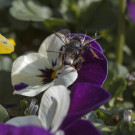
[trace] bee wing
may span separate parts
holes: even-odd
[[[14,51],[14,47],[12,43],[10,41],[0,34],[0,54],[6,54],[10,53]]]
[[[68,36],[70,33],[71,32],[67,29],[63,29],[57,32],[55,32],[55,35],[59,37],[65,45],[68,44],[69,44]]]
[[[66,29],[63,29],[58,32],[60,33],[66,36],[66,37],[70,34],[71,34],[70,30]]]

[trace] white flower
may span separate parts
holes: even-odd
[[[32,125],[41,126],[48,130],[49,130],[54,133],[59,134],[63,134],[63,131],[59,131],[58,129],[67,114],[69,108],[70,102],[70,94],[66,87],[65,87],[61,85],[57,86],[53,86],[48,89],[44,94],[41,100],[41,102],[39,110],[38,116],[31,116],[17,117],[12,119],[8,121],[7,120],[7,124],[13,125],[15,126],[19,126]]]
[[[52,36],[47,37],[41,46],[38,53],[30,53],[26,55],[18,57],[14,62],[13,64],[11,78],[12,76],[12,83],[15,91],[13,92],[16,94],[18,94],[26,96],[35,96],[48,88],[53,85],[63,85],[66,87],[67,87],[73,83],[77,78],[77,71],[73,68],[71,66],[67,65],[61,68],[61,60],[59,57],[59,53],[49,52],[51,53],[45,52],[48,50],[59,50],[63,43],[55,34],[50,35]]]

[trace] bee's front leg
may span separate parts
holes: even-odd
[[[64,45],[60,48],[59,52],[60,50],[62,52],[63,50],[64,47],[65,49],[65,45]],[[61,57],[62,53],[61,53],[59,53],[59,59]]]
[[[100,60],[104,59],[99,57],[98,56],[91,47],[91,43],[89,49],[90,50],[93,56],[94,57],[98,59],[102,59]]]
[[[74,61],[73,65],[75,65],[76,69],[76,70],[80,70],[81,67],[83,62],[84,62],[84,58],[81,56],[80,56]]]

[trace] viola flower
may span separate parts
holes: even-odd
[[[5,38],[5,37],[0,34],[0,54],[8,54],[14,51],[14,45],[9,41],[12,39],[9,40]],[[13,42],[13,39],[12,40]]]
[[[128,0],[127,5],[127,9],[128,7],[129,14],[134,23],[135,23],[135,2],[131,0]]]
[[[53,85],[63,85],[66,87],[67,87],[73,83],[77,78],[77,71],[72,67],[68,65],[61,67],[61,59],[60,59],[58,54],[54,53],[50,53],[47,57],[47,55],[43,55],[44,50],[40,49],[41,50],[37,53],[29,53],[29,54],[18,57],[14,62],[12,68],[12,75],[11,73],[12,82],[14,89],[14,93],[26,96],[35,96],[48,88]],[[45,41],[44,48],[49,47],[51,51],[51,47],[52,48],[58,47],[54,45],[61,44],[63,44],[61,40],[54,34],[45,39]]]
[[[11,119],[6,123],[11,125],[18,126],[26,126],[32,125],[41,126],[48,130],[52,133],[58,135],[58,134],[63,135],[76,135],[74,134],[81,135],[83,134],[88,135],[101,135],[101,134],[89,121],[80,119],[82,116],[95,109],[109,100],[110,96],[110,94],[105,90],[104,89],[97,86],[86,83],[78,83],[73,86],[71,90],[71,94],[69,94],[69,91],[63,86],[53,86],[48,89],[44,94],[41,100],[38,116],[34,116],[18,117]]]
[[[89,41],[90,45],[90,49],[92,49],[92,50],[98,57],[98,58],[93,55],[92,52],[90,52],[89,48],[86,50],[82,56],[84,59],[84,61],[82,65],[80,70],[78,72],[78,77],[76,81],[76,83],[85,83],[85,82],[100,86],[102,86],[107,76],[108,68],[108,63],[106,58],[103,54],[103,52],[101,47],[96,41],[92,41],[91,42],[92,38],[83,34],[73,34],[69,35],[72,37],[73,36],[80,36],[84,38]]]
[[[76,83],[78,82],[85,83],[85,82],[93,84],[100,86],[102,86],[107,76],[108,69],[108,65],[106,57],[103,54],[103,52],[101,46],[94,40],[92,40],[92,38],[84,34],[74,34],[72,33],[67,35],[67,41],[70,37],[71,38],[74,36],[80,36],[84,38],[84,39],[89,41],[90,47],[86,50],[82,56],[83,56],[84,60],[80,69],[78,72],[78,77],[76,81]],[[48,56],[50,57],[55,51],[58,52],[63,45],[64,44],[50,44],[52,45],[47,47],[45,46],[46,42],[46,39],[41,45],[39,52],[43,54],[44,56]],[[98,58],[93,55],[89,48],[98,56]],[[49,51],[51,50],[53,52],[47,52],[49,49]],[[57,54],[55,53],[55,55],[59,55]],[[54,47],[54,48],[52,47],[53,45]]]
[[[28,126],[16,127],[11,125],[1,124],[0,125],[0,135],[53,135],[53,134],[46,130],[40,127],[34,126],[30,126],[32,125]]]
[[[38,117],[33,115],[34,116],[18,117],[14,118],[8,121],[7,124],[11,124],[15,126],[33,125],[41,126],[45,128],[47,130],[49,130],[54,133],[57,132],[58,127],[59,127],[66,115],[70,104],[70,96],[69,92],[66,87],[65,87],[61,85],[59,86],[53,86],[48,89],[43,95],[41,101],[40,107],[39,110]]]
[[[96,109],[100,106],[106,103],[111,97],[110,93],[104,89],[99,86],[90,84],[91,83],[76,83],[72,86],[71,90],[70,99],[70,106],[68,112],[68,113],[61,126],[62,130],[63,128],[65,129],[71,122],[72,121],[79,118]]]

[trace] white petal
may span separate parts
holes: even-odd
[[[46,86],[42,84],[42,78],[38,76],[41,75],[41,71],[39,69],[51,68],[51,66],[47,59],[44,58],[44,57],[37,53],[31,53],[20,57],[15,60],[13,64],[11,78],[12,76],[12,82],[13,86],[21,83],[26,84],[29,86],[23,89],[22,87],[21,91],[15,91],[16,94],[19,94],[27,96],[34,96],[36,95],[50,86],[50,84],[47,84]],[[38,90],[39,88],[39,92]]]
[[[42,126],[41,122],[38,117],[33,115],[34,116],[28,116],[16,117],[12,119],[10,119],[10,120],[5,123],[8,124],[16,126],[20,126],[31,125]]]
[[[50,61],[51,64],[53,59],[53,61],[56,61],[57,58],[57,66],[59,67],[61,64],[61,59],[59,57],[59,53],[55,53],[58,51],[60,51],[61,48],[64,44],[61,39],[54,34],[51,35],[44,40],[39,49],[39,53],[45,57]],[[55,51],[53,52],[46,52],[48,51]]]
[[[21,91],[17,91],[15,90],[13,94],[19,94],[20,95],[32,97],[37,95],[43,91],[44,91],[50,87],[50,86],[54,85],[54,82],[52,82],[44,85],[40,85],[40,84],[35,86],[31,85],[25,88],[20,90]]]
[[[78,76],[77,70],[76,70],[70,66],[68,65],[66,65],[61,73],[62,74],[57,75],[59,76],[54,80],[54,85],[64,85],[66,87],[70,86],[77,78]]]
[[[13,85],[22,82],[30,84],[30,85],[34,83],[36,85],[35,83],[39,83],[41,79],[38,78],[37,75],[41,75],[41,71],[39,69],[51,68],[51,66],[47,60],[48,59],[46,59],[42,56],[37,53],[32,53],[19,57],[14,61],[12,69],[12,81]]]
[[[64,131],[60,130],[59,130],[54,134],[57,135],[65,135]]]
[[[54,132],[58,129],[66,115],[67,114],[70,102],[69,91],[66,89],[67,88],[61,85],[58,86],[53,86],[48,89],[44,94],[41,101],[39,112],[38,116],[41,121],[43,126],[47,129],[50,129],[51,127],[51,131]]]

